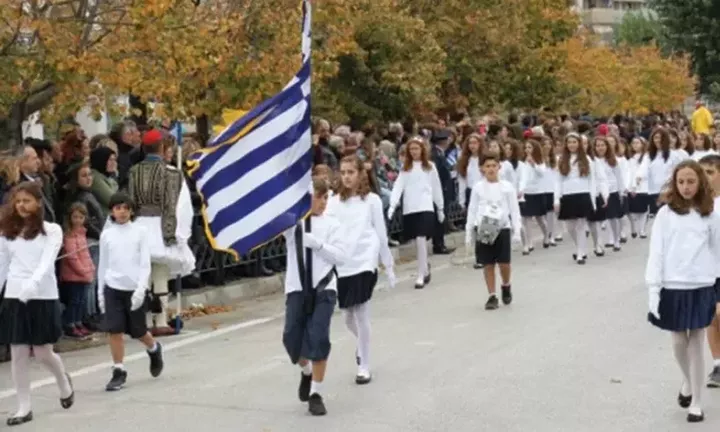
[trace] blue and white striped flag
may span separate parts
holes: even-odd
[[[236,258],[271,240],[309,214],[311,203],[310,191],[312,160],[310,92],[311,74],[311,9],[309,0],[303,0],[302,68],[280,93],[265,101],[231,124],[211,141],[209,147],[189,156],[188,173],[196,181],[197,189],[203,199],[203,215],[206,233],[212,247],[232,254]]]

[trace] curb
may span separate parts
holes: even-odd
[[[184,291],[182,301],[184,309],[193,304],[201,304],[205,306],[224,306],[260,297],[284,293],[284,272],[269,277],[246,279],[221,286]],[[416,256],[414,241],[390,249],[396,263],[407,263],[415,260]],[[464,231],[447,234],[445,238],[446,247],[455,248],[464,246]],[[175,296],[171,296],[169,301],[171,306],[175,303]]]

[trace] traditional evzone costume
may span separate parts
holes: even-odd
[[[153,335],[167,335],[176,333],[168,324],[168,282],[175,277],[189,275],[195,268],[195,258],[188,244],[191,235],[193,216],[193,211],[190,193],[182,172],[164,162],[161,153],[149,153],[143,161],[131,168],[129,182],[129,194],[137,209],[137,219],[135,223],[146,228],[149,236],[152,262],[151,277],[151,294],[150,310],[147,317],[147,324]],[[158,148],[164,138],[161,132],[152,129],[143,136],[143,144],[147,148]]]
[[[362,196],[357,194],[343,198],[342,193],[338,193],[328,200],[327,214],[336,218],[342,225],[345,237],[350,247],[348,259],[336,267],[339,277],[337,285],[338,291],[338,305],[345,313],[346,326],[357,339],[356,361],[358,365],[356,384],[366,384],[371,381],[370,360],[370,316],[369,303],[378,279],[378,261],[382,262],[391,285],[395,284],[394,263],[389,246],[382,203],[380,197],[372,192]]]

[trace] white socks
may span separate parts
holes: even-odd
[[[547,240],[551,242],[554,241],[553,235],[554,236],[556,236],[560,233],[555,233],[555,225],[556,227],[555,219],[556,217],[554,211],[553,212],[547,213],[545,219],[547,223],[547,231],[548,233]]]
[[[31,411],[30,388],[30,381],[28,372],[29,366],[30,347],[25,345],[11,345],[11,369],[17,395],[16,396],[18,407],[14,417],[23,417]]]
[[[302,371],[303,375],[308,376],[312,375],[312,364],[309,360],[304,366],[300,366]]]
[[[122,363],[117,363],[113,365],[113,369],[125,370],[124,369],[124,364]]]
[[[318,382],[314,380],[311,383],[310,395],[316,394],[319,395],[321,394],[322,384],[321,382]]]
[[[618,247],[620,246],[620,220],[618,219],[610,219],[609,222],[613,239],[611,243],[613,246]]]
[[[369,370],[370,358],[370,333],[371,329],[370,325],[369,308],[368,302],[346,309],[345,314],[346,325],[351,332],[357,339],[357,350],[361,369]]]
[[[714,367],[720,367],[720,359],[714,359],[713,363]]]

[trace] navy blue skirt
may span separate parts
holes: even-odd
[[[715,315],[717,299],[717,293],[714,285],[702,288],[689,290],[680,290],[662,289],[660,295],[659,311],[660,319],[655,318],[652,314],[648,314],[648,320],[655,326],[664,330],[677,332],[707,328],[712,322]]]
[[[25,303],[13,298],[5,298],[0,304],[0,345],[29,345],[38,346],[57,343],[62,334],[62,319],[61,306],[59,300],[31,300]]]
[[[629,210],[629,213],[634,214],[643,214],[648,212],[649,208],[650,198],[647,193],[639,193],[634,195],[629,194],[627,198]]]
[[[414,239],[418,237],[422,237],[431,238],[434,234],[436,218],[436,214],[433,212],[415,212],[417,213],[403,214],[403,234],[406,239]]]
[[[658,202],[660,195],[658,194],[649,194],[648,196],[649,212],[650,214],[655,215],[664,204]]]
[[[523,217],[538,217],[543,216],[547,214],[547,207],[545,194],[526,194],[524,197],[526,201],[519,203],[521,215]]]
[[[554,212],[554,194],[553,192],[550,192],[542,194],[545,198],[546,213],[553,212]]]
[[[357,274],[338,278],[337,285],[337,291],[338,305],[340,309],[344,309],[362,304],[370,300],[372,296],[374,289],[378,279],[378,275],[377,271],[373,272],[367,271]]]
[[[614,192],[609,194],[607,207],[603,207],[604,201],[600,195],[595,200],[596,206],[595,210],[589,218],[588,216],[588,221],[593,222],[599,222],[611,219],[618,219],[622,217],[622,213],[620,197],[618,192]]]

